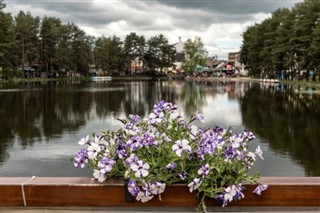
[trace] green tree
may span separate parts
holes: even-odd
[[[107,38],[103,36],[96,39],[95,43],[94,54],[94,62],[97,69],[107,72],[109,74],[113,74],[117,73],[121,70],[122,70],[123,63],[122,56],[122,43],[120,39],[120,38],[115,36]]]
[[[131,70],[131,61],[137,57],[143,57],[145,54],[146,42],[144,36],[139,36],[135,33],[131,32],[133,33],[131,33],[125,37],[123,54],[124,52],[123,58],[125,62],[125,64],[126,70],[127,70],[132,74],[134,70]]]
[[[15,42],[14,23],[11,14],[7,13],[4,12],[5,5],[2,0],[0,0],[0,36],[0,75],[3,79],[7,79],[14,76],[17,73],[13,72],[16,70],[17,64],[17,59],[15,53]]]
[[[90,68],[90,64],[92,64],[92,54],[93,38],[90,36],[86,35],[86,33],[77,26],[76,25],[72,25],[71,37],[72,39],[71,43],[72,61],[72,68],[75,72],[79,72],[83,74],[83,75],[87,75]]]
[[[59,63],[58,52],[58,45],[61,38],[61,23],[60,19],[45,16],[42,20],[41,28],[40,33],[41,46],[40,57],[40,62],[44,71],[47,72],[52,72],[58,69],[59,68],[58,61]]]
[[[174,46],[169,44],[167,39],[162,33],[158,35],[150,38],[147,43],[147,50],[145,56],[146,61],[148,62],[148,66],[151,71],[160,70],[158,71],[162,72],[164,68],[168,68],[173,66],[174,58],[176,52]]]
[[[22,70],[24,70],[24,67],[38,64],[39,59],[38,58],[39,54],[38,53],[40,48],[39,47],[39,41],[38,36],[39,32],[40,18],[38,17],[33,17],[30,12],[26,13],[20,11],[16,17],[15,16],[16,27],[15,25],[16,38],[18,46],[17,52],[18,50],[19,63]]]
[[[205,65],[205,61],[208,55],[208,53],[204,47],[204,45],[201,38],[199,37],[194,37],[196,38],[192,41],[193,40],[189,39],[184,43],[185,57],[185,59],[183,63],[183,67],[184,66],[186,71],[190,73],[192,73],[197,65]]]
[[[261,77],[262,73],[261,64],[260,65],[261,58],[259,57],[261,57],[260,53],[263,47],[263,30],[261,26],[262,25],[257,24],[256,25],[248,27],[247,31],[243,33],[243,43],[241,49],[241,62],[245,64],[247,69],[248,69],[250,75],[257,77]]]
[[[320,33],[320,19],[319,19],[314,28],[312,35],[312,41],[310,45],[309,55],[310,61],[310,65],[311,63],[314,67],[318,68],[318,72],[320,69]]]

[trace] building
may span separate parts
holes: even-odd
[[[176,71],[180,72],[184,71],[183,70],[182,64],[185,57],[184,44],[181,40],[181,37],[179,37],[179,42],[177,43],[173,44],[176,50],[175,60],[173,64],[174,64],[175,68]]]
[[[245,65],[244,64],[240,62],[240,56],[241,58],[240,52],[230,52],[228,55],[228,64],[232,65],[234,68],[239,70],[241,75],[247,75],[248,73],[249,72],[245,69]]]

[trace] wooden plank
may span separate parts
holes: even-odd
[[[50,206],[90,206],[94,207],[123,206],[166,206],[170,207],[187,206],[197,206],[198,204],[195,193],[190,193],[186,184],[175,184],[166,188],[166,192],[161,195],[161,201],[157,197],[147,203],[135,202],[125,202],[124,185],[122,180],[109,180],[103,183],[100,183],[89,178],[79,177],[39,177],[26,183],[25,182],[31,178],[21,177],[22,178],[0,177],[0,206],[24,206],[22,195],[21,183],[25,183],[24,188],[27,206],[33,207]],[[247,189],[244,191],[245,197],[243,200],[231,202],[229,206],[320,206],[320,177],[264,177],[259,181],[269,185],[268,190],[264,192],[260,197],[252,193],[255,186],[247,185]],[[207,199],[208,206],[218,206],[214,199]]]

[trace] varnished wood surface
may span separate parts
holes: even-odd
[[[98,207],[119,206],[195,206],[199,205],[195,193],[190,193],[186,184],[176,184],[166,188],[166,192],[161,195],[161,201],[156,197],[152,200],[146,203],[141,203],[137,201],[131,202],[126,202],[124,198],[124,185],[122,180],[109,180],[103,183],[100,183],[90,178],[78,177],[38,177],[26,183],[32,177],[0,177],[0,206],[24,206],[23,202],[21,184],[24,183],[24,189],[27,206],[33,207],[52,206],[94,206]],[[229,206],[320,206],[320,177],[264,177],[259,181],[269,185],[269,189],[260,196],[251,193],[256,186],[246,185],[245,198],[239,201],[231,202]],[[215,199],[207,199],[207,206],[217,206]]]

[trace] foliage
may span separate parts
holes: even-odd
[[[250,141],[256,137],[248,130],[238,134],[232,134],[231,129],[227,130],[217,127],[210,129],[203,129],[191,124],[195,121],[204,121],[204,116],[197,111],[188,122],[177,113],[177,105],[162,101],[154,105],[153,111],[148,117],[143,119],[136,115],[129,115],[129,119],[118,119],[125,125],[117,131],[106,130],[100,135],[86,136],[79,141],[79,145],[84,146],[73,158],[74,165],[79,168],[89,167],[94,171],[93,175],[98,181],[102,182],[109,178],[116,177],[123,177],[128,180],[128,190],[138,201],[147,202],[155,196],[164,192],[166,186],[182,182],[188,184],[190,192],[197,191],[197,195],[200,200],[198,210],[206,211],[205,197],[214,198],[224,207],[231,201],[244,198],[242,183],[257,183],[258,185],[254,192],[260,194],[268,187],[257,182],[259,176],[257,172],[251,177],[248,172],[256,160],[256,156],[262,157],[262,152],[259,145],[254,153],[248,150]]]
[[[185,59],[183,65],[188,72],[191,73],[192,73],[197,65],[205,65],[205,61],[208,55],[208,52],[205,50],[204,45],[200,37],[195,37],[195,38],[193,41],[190,39],[187,40],[184,45],[185,55]]]
[[[319,55],[319,41],[320,33],[319,29],[320,15],[320,5],[318,0],[306,0],[296,4],[291,10],[284,8],[279,9],[273,12],[271,17],[258,24],[249,27],[243,34],[243,43],[241,49],[241,60],[249,70],[250,74],[259,77],[283,70],[293,73],[292,77],[299,74],[300,70],[311,69],[319,69],[320,64]]]
[[[14,22],[12,16],[8,13],[6,13],[2,10],[6,7],[2,0],[0,2],[0,24],[1,22],[0,29],[0,66],[1,70],[2,78],[7,79],[11,77],[12,76],[14,76],[16,67],[17,56],[15,53],[15,49],[16,43],[14,37],[15,33],[14,26]]]
[[[152,37],[147,41],[148,47],[147,52],[146,50],[145,58],[148,63],[149,67],[150,70],[155,71],[153,70],[158,70],[162,71],[163,69],[168,67],[172,67],[174,60],[175,54],[176,52],[173,46],[169,44],[167,38],[162,34]]]

